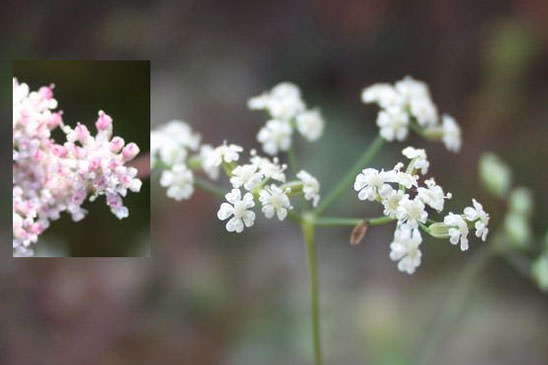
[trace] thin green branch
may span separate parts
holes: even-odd
[[[294,173],[297,173],[299,168],[298,160],[296,155],[295,148],[293,144],[294,143],[294,141],[287,152],[288,162],[288,163],[290,171]]]
[[[369,226],[375,226],[384,224],[389,223],[395,221],[395,218],[386,217],[364,218],[354,218],[332,217],[319,217],[314,220],[314,224],[317,226],[356,226],[366,221]]]
[[[315,212],[317,216],[321,215],[346,189],[352,185],[353,181],[360,170],[369,164],[378,152],[384,143],[384,139],[380,136],[377,136],[369,147],[349,170],[346,174],[325,197],[320,203]]]

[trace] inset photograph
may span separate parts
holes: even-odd
[[[13,257],[148,257],[150,253],[150,189],[147,177],[150,169],[149,154],[150,118],[150,61],[38,60],[13,61]]]

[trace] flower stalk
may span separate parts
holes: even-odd
[[[302,218],[301,223],[309,271],[309,286],[311,305],[311,324],[313,336],[314,362],[315,365],[323,365],[322,355],[319,316],[319,302],[318,279],[315,238],[315,216],[311,213],[305,213]]]

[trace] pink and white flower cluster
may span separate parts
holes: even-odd
[[[37,242],[39,235],[49,227],[51,221],[59,219],[61,213],[67,211],[75,222],[84,218],[87,211],[81,207],[87,197],[91,202],[101,195],[105,195],[107,204],[114,215],[121,219],[128,216],[128,209],[123,204],[122,197],[126,196],[128,190],[138,193],[142,183],[137,177],[137,169],[125,165],[140,152],[135,142],[126,144],[121,137],[112,137],[113,122],[111,117],[100,110],[96,123],[97,133],[93,136],[86,126],[77,122],[75,129],[63,123],[62,111],[53,111],[58,107],[53,92],[54,85],[41,87],[38,91],[30,91],[28,85],[13,78],[13,256],[32,256],[34,252],[32,244]],[[50,134],[58,128],[65,134],[65,140],[58,144]]]

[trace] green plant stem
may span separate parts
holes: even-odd
[[[475,254],[466,264],[461,270],[454,290],[450,293],[445,302],[444,309],[434,324],[432,330],[427,331],[428,334],[418,355],[417,364],[423,365],[428,363],[450,328],[458,318],[462,311],[466,299],[470,291],[476,282],[478,276],[482,271],[491,261],[495,257],[497,253],[491,245],[478,250]]]
[[[313,337],[314,361],[314,365],[323,365],[322,357],[320,333],[319,314],[318,279],[316,253],[315,240],[314,215],[309,213],[302,216],[301,223],[309,271],[309,281],[311,305],[311,317]]]
[[[290,170],[291,171],[294,173],[297,173],[298,169],[298,161],[296,156],[295,149],[293,145],[291,145],[291,146],[287,152],[288,162]]]
[[[224,198],[226,192],[222,189],[218,187],[199,177],[195,177],[194,179],[195,185],[205,191],[210,192],[219,197]]]
[[[365,222],[363,221],[367,222],[369,226],[375,226],[384,224],[389,223],[395,221],[395,218],[386,217],[364,218],[353,218],[331,217],[321,217],[315,219],[314,224],[317,226],[355,226]]]
[[[367,166],[379,151],[384,143],[384,139],[379,134],[369,147],[349,170],[346,174],[325,197],[320,203],[314,213],[318,216],[322,214],[349,186],[351,186],[353,181],[360,170]]]

